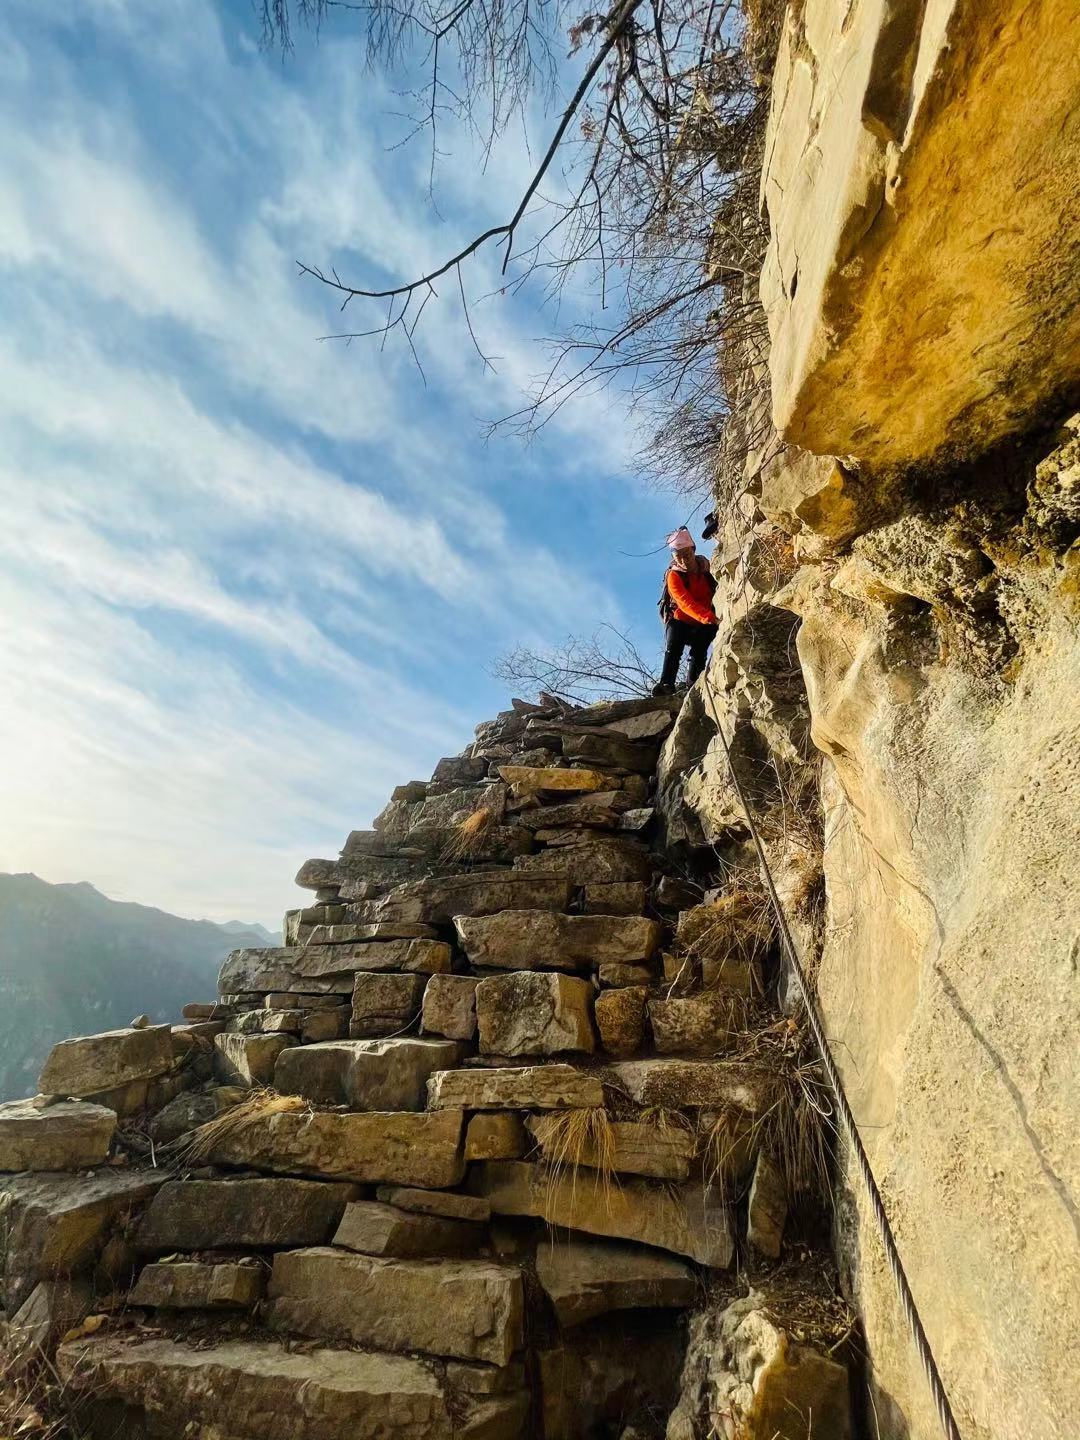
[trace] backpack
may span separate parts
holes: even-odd
[[[675,607],[668,588],[668,578],[671,568],[669,565],[663,576],[660,594],[657,603],[657,607],[662,624],[666,625],[670,621],[674,619]],[[711,595],[715,595],[718,583],[707,566],[700,572],[705,575],[710,586]]]

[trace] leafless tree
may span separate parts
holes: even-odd
[[[470,338],[485,364],[491,363],[474,325],[463,266],[483,249],[497,248],[501,289],[511,292],[537,280],[550,298],[564,297],[569,285],[592,296],[589,317],[546,341],[550,361],[522,408],[496,423],[530,434],[585,390],[613,383],[629,387],[653,437],[643,454],[646,470],[681,489],[693,488],[744,455],[766,434],[760,398],[744,380],[765,348],[755,283],[765,242],[757,202],[757,180],[766,101],[760,58],[747,52],[744,8],[750,10],[760,51],[774,45],[781,0],[611,0],[599,12],[573,0],[349,0],[262,0],[266,39],[289,47],[294,16],[315,25],[340,12],[361,26],[372,64],[406,70],[420,59],[425,82],[411,91],[413,136],[426,135],[434,174],[440,125],[452,117],[470,127],[489,149],[535,96],[555,100],[564,33],[581,72],[569,99],[555,107],[545,146],[510,215],[456,246],[424,273],[380,286],[306,260],[300,270],[339,293],[343,312],[374,305],[371,322],[331,338],[400,335],[418,361],[415,333],[425,310],[448,285],[460,297]]]
[[[586,704],[605,699],[622,699],[648,695],[656,681],[656,676],[629,638],[612,627],[604,625],[591,638],[569,637],[560,645],[546,651],[533,651],[525,647],[518,647],[498,659],[492,667],[492,675],[514,687],[524,687],[533,695],[544,693],[574,704]]]

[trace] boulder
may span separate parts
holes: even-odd
[[[222,967],[218,981],[222,995],[240,991],[259,993],[294,990],[315,993],[350,993],[356,972],[402,972],[433,973],[450,970],[451,956],[449,945],[426,937],[363,938],[371,925],[327,926],[326,943],[232,951]]]
[[[644,1043],[647,990],[641,985],[605,989],[595,999],[595,1018],[602,1048],[614,1057],[626,1057],[639,1051]]]
[[[257,1262],[225,1262],[173,1261],[147,1264],[142,1270],[128,1298],[129,1305],[160,1309],[193,1309],[250,1308],[261,1299],[265,1288],[266,1272]]]
[[[277,1060],[283,1051],[296,1043],[295,1037],[281,1034],[253,1035],[222,1033],[214,1037],[214,1072],[217,1078],[227,1084],[253,1087],[268,1086],[272,1083]]]
[[[574,1137],[572,1163],[590,1168],[662,1179],[682,1180],[687,1178],[695,1147],[695,1137],[691,1128],[671,1123],[663,1125],[634,1121],[607,1121],[607,1140],[601,1150],[591,1136],[582,1141]],[[563,1150],[567,1147],[558,1126],[551,1123],[553,1117],[530,1117],[525,1124],[544,1156],[557,1164],[564,1161]]]
[[[485,1229],[471,1222],[400,1209],[390,1204],[364,1200],[350,1203],[333,1238],[335,1246],[360,1253],[386,1258],[422,1258],[473,1252],[482,1246],[486,1238]]]
[[[440,1189],[460,1183],[465,1172],[461,1145],[463,1116],[460,1109],[445,1109],[440,1113],[303,1113],[286,1111],[260,1116],[213,1143],[209,1157],[218,1163],[248,1166],[281,1174],[312,1174],[367,1183],[392,1182]]]
[[[302,1096],[316,1104],[344,1104],[364,1111],[418,1111],[425,1107],[427,1078],[433,1073],[459,1063],[463,1047],[457,1042],[409,1037],[395,1037],[375,1040],[345,1040],[301,1046],[283,1053],[274,1072],[274,1088],[281,1094]]]
[[[165,1180],[165,1175],[103,1167],[84,1175],[38,1172],[0,1177],[0,1261],[3,1278],[2,1303],[10,1315],[20,1307],[38,1281],[79,1273],[91,1266],[112,1232],[143,1206]]]
[[[538,768],[512,764],[499,766],[499,773],[516,797],[532,796],[542,792],[591,792],[602,791],[611,787],[611,777],[601,772],[580,768],[548,767]]]
[[[355,976],[352,997],[352,1013],[349,1032],[352,1037],[370,1037],[398,1035],[420,1019],[426,977],[416,974],[380,974],[362,973]]]
[[[136,1248],[143,1253],[319,1244],[329,1241],[353,1192],[350,1185],[310,1180],[274,1178],[169,1181],[159,1189],[144,1212],[135,1235]]]
[[[553,1225],[597,1235],[631,1240],[686,1256],[701,1264],[724,1269],[731,1264],[735,1250],[729,1216],[721,1201],[700,1184],[653,1185],[641,1180],[626,1180],[614,1185],[609,1177],[583,1167],[570,1173],[520,1161],[486,1162],[472,1168],[470,1184],[490,1202],[493,1213],[540,1218]]]
[[[604,1090],[599,1076],[564,1064],[550,1064],[543,1067],[449,1070],[435,1073],[428,1082],[428,1104],[431,1111],[530,1109],[592,1108],[603,1106]]]
[[[56,1360],[61,1379],[72,1393],[111,1400],[148,1412],[157,1435],[182,1435],[196,1425],[201,1435],[233,1440],[383,1440],[452,1440],[457,1430],[449,1416],[440,1380],[424,1362],[404,1356],[315,1348],[299,1352],[272,1341],[226,1339],[217,1344],[193,1346],[168,1338],[147,1338],[138,1333],[95,1337],[62,1345]]]
[[[778,1258],[781,1252],[783,1234],[788,1212],[787,1188],[781,1171],[772,1158],[763,1151],[758,1155],[748,1201],[747,1239],[758,1252],[771,1258]]]
[[[117,1122],[115,1111],[90,1103],[64,1102],[40,1108],[31,1100],[17,1100],[0,1104],[0,1171],[27,1171],[83,1169],[102,1164],[106,1159]]]
[[[125,1086],[132,1082],[153,1078],[171,1069],[174,1057],[170,1028],[168,1024],[122,1029],[62,1041],[53,1047],[41,1072],[39,1087],[42,1093],[69,1096],[89,1096]]]
[[[479,980],[475,977],[448,974],[432,976],[424,991],[422,1014],[422,1032],[428,1032],[463,1041],[472,1039],[476,1033],[475,991]]]
[[[553,1306],[559,1324],[565,1327],[578,1325],[611,1311],[641,1308],[685,1308],[694,1303],[699,1285],[693,1272],[686,1263],[651,1249],[620,1243],[572,1238],[538,1246],[536,1261],[537,1278]]]
[[[401,1186],[380,1186],[377,1190],[377,1200],[414,1213],[485,1224],[490,1218],[490,1205],[481,1197],[465,1194],[442,1191],[433,1191]]]
[[[389,1260],[327,1248],[285,1251],[275,1256],[265,1315],[270,1327],[319,1338],[337,1339],[393,1352],[413,1351],[505,1365],[523,1341],[523,1282],[518,1270],[478,1260]]]
[[[643,881],[585,884],[583,910],[587,914],[622,915],[641,915],[644,911],[647,898],[647,888]]]
[[[717,1055],[729,1041],[743,1014],[739,1000],[721,992],[709,992],[684,998],[662,999],[654,996],[649,1000],[648,1011],[655,1047],[660,1054]]]
[[[773,1083],[761,1071],[737,1062],[713,1062],[673,1059],[643,1059],[617,1062],[610,1067],[611,1077],[638,1105],[671,1108],[733,1108],[754,1116],[763,1114],[773,1099]]]
[[[592,1022],[592,990],[588,981],[558,973],[520,971],[514,974],[483,979],[475,989],[480,1053],[510,1056],[555,1054],[567,1051],[591,1051],[596,1047]]]
[[[466,1130],[465,1151],[466,1162],[501,1159],[518,1159],[525,1153],[527,1138],[520,1116],[512,1111],[473,1114],[470,1118]]]
[[[565,879],[515,870],[500,870],[445,877],[430,877],[396,887],[383,899],[368,906],[371,920],[387,922],[416,921],[433,924],[447,924],[459,916],[483,916],[514,909],[565,912],[570,902],[570,885]]]
[[[637,842],[606,837],[578,835],[573,845],[553,851],[548,850],[515,859],[513,868],[520,873],[542,872],[568,878],[574,886],[608,883],[639,882],[647,880],[651,869],[648,851]]]
[[[583,970],[607,963],[641,963],[650,959],[659,944],[660,928],[657,922],[643,917],[556,914],[541,910],[507,910],[495,915],[455,918],[457,935],[472,964],[491,968],[528,970],[541,968]]]

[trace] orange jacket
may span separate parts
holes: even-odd
[[[700,624],[716,627],[718,623],[712,608],[713,587],[707,575],[707,561],[702,557],[697,557],[699,568],[686,573],[671,567],[667,573],[667,588],[674,607],[673,618],[680,621]]]

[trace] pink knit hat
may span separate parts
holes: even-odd
[[[696,548],[694,539],[687,528],[683,526],[670,533],[666,538],[666,543],[672,551]]]

